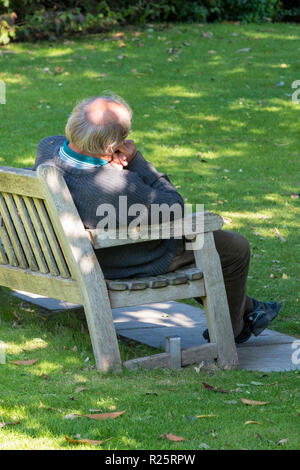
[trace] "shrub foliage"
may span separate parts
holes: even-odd
[[[207,22],[238,21],[247,23],[252,22],[275,21],[300,21],[300,8],[298,0],[145,0],[57,0],[53,2],[46,0],[0,0],[0,44],[6,44],[13,39],[22,40],[55,39],[60,36],[79,33],[91,33],[103,31],[122,24],[142,24],[146,22]]]

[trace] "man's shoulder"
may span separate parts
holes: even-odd
[[[49,136],[44,138],[39,142],[38,146],[38,150],[42,150],[46,149],[51,151],[54,148],[58,145],[62,145],[66,138],[64,135],[59,135],[55,136]]]
[[[42,139],[39,143],[37,149],[36,157],[34,167],[35,170],[39,164],[45,163],[49,163],[58,152],[59,148],[63,143],[65,141],[66,137],[62,135],[56,136],[49,136]]]

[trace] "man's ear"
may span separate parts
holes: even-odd
[[[110,156],[118,149],[114,149],[112,144],[111,144],[107,146],[105,150],[106,154],[106,155]]]

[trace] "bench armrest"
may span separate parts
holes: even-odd
[[[221,229],[223,225],[223,220],[221,216],[208,212],[204,213],[196,213],[187,215],[184,219],[178,219],[174,221],[158,225],[152,225],[143,227],[141,231],[138,227],[128,232],[126,226],[123,230],[119,229],[109,232],[96,229],[85,229],[88,235],[91,243],[95,249],[111,247],[160,239],[179,238],[185,237],[192,240],[198,234],[215,231]]]

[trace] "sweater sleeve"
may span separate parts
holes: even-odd
[[[158,218],[155,222],[162,222],[162,215],[163,209],[168,211],[169,206],[170,220],[184,217],[184,202],[181,196],[176,190],[166,175],[160,173],[149,163],[142,159],[139,169],[144,165],[146,177],[144,177],[132,170],[124,169],[121,171],[107,168],[108,172],[104,181],[103,174],[100,182],[94,181],[98,191],[96,196],[96,191],[94,191],[93,199],[101,199],[113,205],[117,210],[117,214],[120,214],[119,208],[120,206],[120,196],[127,196],[127,210],[135,204],[141,204],[147,208],[148,214],[148,223],[153,223],[152,217],[154,211],[159,213]],[[135,217],[131,213],[132,217],[128,216],[128,223]],[[120,224],[123,225],[122,217],[117,217]],[[109,175],[110,171],[114,171],[114,175]]]
[[[138,150],[136,155],[132,161],[128,165],[127,169],[134,172],[138,174],[141,179],[148,185],[155,188],[163,190],[164,187],[168,191],[174,191],[178,194],[168,176],[164,173],[160,172],[154,167],[152,163],[147,161]]]

